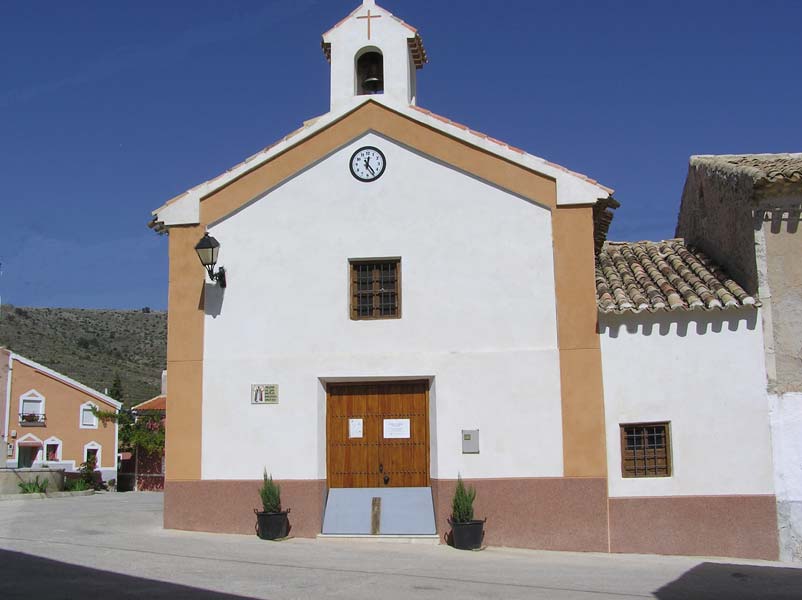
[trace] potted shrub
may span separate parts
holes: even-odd
[[[262,539],[273,540],[287,537],[289,529],[288,517],[289,509],[282,511],[280,495],[280,486],[273,482],[272,475],[268,475],[265,468],[263,476],[263,484],[259,491],[262,503],[263,511],[254,510],[257,517],[257,535]]]
[[[484,535],[483,527],[486,520],[474,520],[473,504],[477,491],[473,488],[466,488],[459,475],[452,503],[452,514],[449,520],[452,530],[452,541],[455,548],[466,550],[475,550],[481,548]]]

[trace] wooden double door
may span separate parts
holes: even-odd
[[[403,381],[398,382],[344,383],[328,383],[327,388],[327,462],[328,484],[330,488],[429,487],[429,438],[428,381]]]

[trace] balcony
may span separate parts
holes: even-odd
[[[19,418],[19,425],[23,427],[46,427],[46,417],[44,413],[20,413]]]

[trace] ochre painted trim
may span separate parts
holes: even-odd
[[[597,324],[597,312],[595,282],[595,264],[592,207],[562,207],[552,211],[553,235],[554,239],[555,283],[562,405],[564,474],[568,477],[607,477],[605,427],[601,352]]]
[[[201,200],[200,223],[210,224],[219,221],[289,178],[367,132],[372,131],[415,149],[429,156],[552,209],[556,204],[556,182],[551,178],[489,153],[373,102],[368,102],[292,147],[269,160]]]
[[[195,480],[201,477],[202,394],[203,390],[202,378],[203,366],[204,320],[203,292],[206,274],[193,248],[205,232],[204,226],[184,226],[169,228],[169,285],[168,296],[167,395],[170,400],[170,411],[166,421],[165,453],[168,458],[166,475],[169,480]]]

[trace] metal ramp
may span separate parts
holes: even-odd
[[[329,490],[323,523],[323,535],[342,536],[436,536],[433,501],[430,487],[419,487],[417,488],[335,488]],[[379,499],[379,514],[374,516],[375,498]],[[378,531],[375,531],[373,520],[378,520]]]

